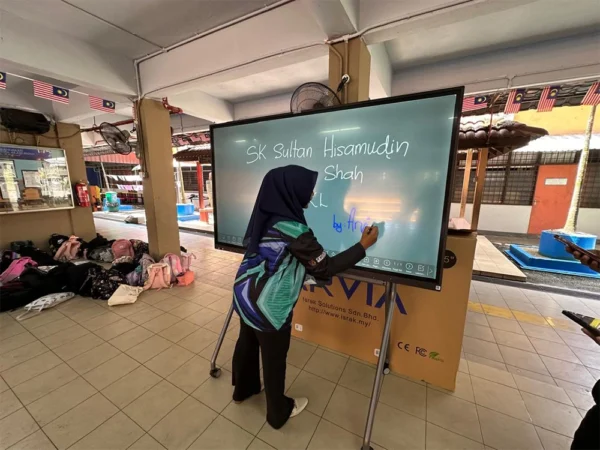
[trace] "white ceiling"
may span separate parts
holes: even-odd
[[[219,98],[233,102],[241,102],[258,97],[274,95],[292,91],[301,84],[310,81],[323,82],[327,85],[328,73],[328,56],[310,60],[278,68],[231,80],[202,87],[202,91]]]
[[[510,59],[515,47],[556,39],[570,49],[567,36],[582,36],[590,47],[594,41],[585,37],[590,30],[600,30],[600,0],[299,0],[288,2],[264,0],[0,0],[0,67],[4,70],[122,102],[120,114],[128,115],[125,106],[138,93],[132,60],[196,34],[215,31],[173,51],[162,53],[142,64],[142,91],[154,97],[189,97],[187,104],[178,104],[188,113],[214,121],[231,120],[234,104],[290,92],[304,82],[315,81],[325,82],[328,78],[328,49],[324,44],[330,28],[338,30],[339,24],[356,28],[342,30],[347,34],[368,30],[362,37],[368,45],[382,50],[385,62],[373,55],[372,60],[387,76],[388,96],[392,91],[391,83],[410,70],[420,71],[428,63],[434,72],[444,60],[461,61],[467,56],[476,61],[469,68],[478,69],[483,56],[494,50],[502,58]],[[68,107],[33,98],[30,82],[10,79],[10,89],[0,93],[0,104],[18,105],[21,94],[24,107],[52,112],[59,119],[88,124],[96,113],[86,107],[87,99],[74,98]],[[583,63],[571,64],[556,60],[553,69],[593,66],[600,59],[587,49],[581,52]],[[219,31],[214,28],[277,3],[276,9]],[[539,60],[523,65],[522,73],[539,71]],[[503,69],[494,68],[491,76],[505,76]],[[335,21],[345,14],[353,20]],[[465,75],[470,82],[479,75]]]
[[[10,12],[24,19],[97,46],[132,58],[136,58],[173,44],[191,36],[202,33],[260,9],[276,2],[276,0],[87,0],[1,0],[0,9]]]
[[[437,18],[426,19],[409,25],[398,27],[398,33],[400,37],[386,42],[386,47],[394,69],[483,53],[489,51],[583,33],[600,28],[600,0],[575,0],[567,2],[563,0],[542,0],[526,3],[510,0],[501,0],[506,4],[513,3],[508,9],[472,17],[464,16],[458,20],[441,24]]]

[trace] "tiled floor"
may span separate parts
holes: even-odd
[[[506,255],[499,250],[484,236],[478,234],[477,239],[477,244],[473,269],[474,274],[496,278],[502,278],[517,281],[526,281],[527,277],[519,268],[514,265]]]
[[[193,286],[143,294],[134,305],[108,308],[104,302],[79,297],[18,324],[9,313],[0,315],[0,449],[218,449],[323,449],[359,449],[375,368],[350,358],[294,339],[288,359],[287,383],[289,395],[310,397],[309,408],[279,431],[266,426],[264,393],[238,406],[231,402],[230,368],[237,327],[233,322],[219,357],[224,372],[220,379],[209,378],[209,360],[230,299],[231,279],[237,265],[237,256],[212,250],[211,239],[182,233],[182,244],[197,253],[197,280]],[[559,315],[564,307],[599,316],[600,302],[474,282],[472,287],[460,369],[455,393],[395,375],[386,376],[373,432],[374,448],[391,450],[412,449],[443,450],[466,449],[568,449],[573,433],[591,402],[590,388],[600,376],[600,348]],[[108,237],[146,238],[144,228],[97,220],[98,231]]]

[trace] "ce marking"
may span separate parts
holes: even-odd
[[[403,350],[407,352],[410,352],[410,345],[409,343],[405,343],[401,341],[399,341],[397,345],[400,350]]]

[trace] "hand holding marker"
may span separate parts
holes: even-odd
[[[363,232],[360,242],[364,249],[366,250],[372,246],[376,243],[379,235],[379,231],[378,227],[375,222],[369,227],[366,227]]]

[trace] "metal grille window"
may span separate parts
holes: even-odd
[[[483,194],[482,203],[489,204],[531,205],[535,188],[538,167],[539,153],[528,152],[526,153],[511,153],[492,159],[488,163]],[[465,169],[463,160],[456,168],[452,201],[456,203],[460,202]],[[474,197],[476,177],[476,169],[472,168],[469,182],[467,203],[472,203]]]
[[[455,171],[454,180],[454,185],[452,203],[460,203],[465,170],[463,163],[463,167],[456,167]],[[471,168],[471,173],[469,182],[467,203],[472,203],[474,195],[475,188],[475,184],[476,170]]]
[[[485,178],[482,203],[489,204],[503,204],[503,193],[506,175],[504,168],[488,168]]]
[[[590,153],[590,159],[587,166],[583,181],[580,199],[580,208],[600,208],[600,162],[591,162],[592,158]]]
[[[508,175],[503,196],[503,204],[516,205],[530,205],[532,204],[537,176],[537,166],[520,166],[518,167],[510,167],[508,171]]]
[[[185,191],[189,191],[196,192],[198,191],[197,172],[196,167],[182,167],[183,182]]]

